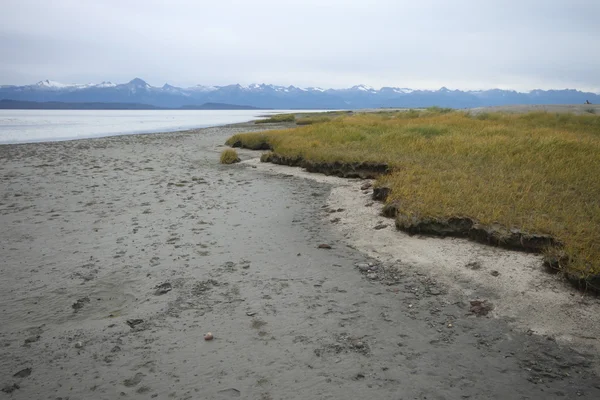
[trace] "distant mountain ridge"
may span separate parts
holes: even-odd
[[[0,102],[0,109],[20,109],[65,110],[264,110],[261,108],[218,103],[205,103],[201,105],[188,105],[175,108],[160,107],[146,104],[134,103],[98,102],[58,102],[56,101],[44,102],[1,99]]]
[[[509,90],[494,89],[474,91],[450,90],[444,87],[438,90],[417,90],[406,88],[384,87],[378,90],[362,84],[345,89],[300,88],[293,86],[280,86],[268,84],[255,84],[244,86],[237,84],[222,86],[205,86],[199,85],[187,88],[181,88],[166,84],[161,87],[153,87],[140,78],[136,78],[127,83],[117,84],[110,82],[102,82],[98,84],[65,84],[48,80],[41,81],[36,84],[21,86],[5,85],[0,87],[0,99],[23,101],[77,103],[134,103],[163,108],[174,108],[200,106],[207,103],[231,104],[261,108],[292,109],[345,109],[395,107],[421,107],[436,106],[458,108],[520,104],[580,104],[589,101],[595,104],[600,103],[600,95],[572,89],[556,90],[534,90],[526,93]]]

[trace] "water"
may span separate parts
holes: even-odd
[[[57,141],[130,134],[174,131],[238,123],[260,118],[264,115],[286,112],[290,110],[0,110],[0,144],[34,142]],[[297,110],[292,112],[301,112]]]

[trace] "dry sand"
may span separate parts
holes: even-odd
[[[571,291],[554,277],[539,274],[539,258],[454,240],[408,237],[392,229],[392,222],[378,217],[378,209],[359,188],[363,182],[306,174],[297,169],[261,164],[253,160],[231,166],[218,165],[218,153],[227,136],[256,127],[245,124],[177,133],[125,136],[80,141],[0,146],[0,245],[2,260],[0,267],[0,398],[29,399],[222,399],[344,399],[369,397],[379,399],[501,399],[600,398],[600,385],[596,375],[597,355],[597,336],[598,301]],[[469,300],[484,299],[496,306],[487,316],[475,316]],[[593,324],[576,331],[571,321]],[[204,333],[213,332],[213,341],[204,341]],[[243,152],[243,158],[256,157],[255,153]],[[318,249],[319,244],[329,244],[332,249]],[[381,221],[389,227],[373,229]]]

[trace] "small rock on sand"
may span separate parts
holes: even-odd
[[[167,293],[171,291],[172,290],[172,286],[170,283],[166,282],[161,284],[160,284],[155,287],[157,289],[154,294],[157,295],[162,295]]]
[[[22,378],[28,377],[31,374],[32,370],[31,368],[26,368],[24,369],[23,369],[14,374],[13,377]]]
[[[369,264],[365,263],[359,263],[361,264],[357,264],[357,268],[361,271],[363,272],[367,272],[370,268]]]
[[[133,328],[138,325],[144,322],[142,319],[130,319],[125,322],[132,328]]]
[[[470,302],[471,306],[470,308],[470,312],[478,316],[484,316],[488,314],[493,308],[493,305],[485,300],[473,300],[471,301]]]
[[[11,385],[7,385],[2,388],[2,392],[9,394],[10,394],[16,390],[20,389],[20,387],[18,384],[15,384]]]
[[[73,304],[72,305],[74,312],[78,312],[81,308],[83,308],[85,304],[90,302],[90,301],[89,297],[86,297],[79,299]]]
[[[318,245],[318,248],[321,249],[331,249],[332,247],[330,245],[326,244],[322,244]]]

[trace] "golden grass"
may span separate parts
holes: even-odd
[[[514,114],[489,113],[471,116],[467,113],[435,110],[356,115],[294,129],[237,135],[229,141],[266,141],[278,155],[299,156],[312,161],[339,161],[343,162],[366,161],[388,163],[393,170],[391,174],[380,178],[378,183],[392,185],[392,194],[388,201],[400,200],[402,214],[411,216],[445,218],[453,216],[471,217],[483,224],[497,223],[509,228],[518,228],[526,232],[551,234],[563,243],[568,262],[564,269],[582,278],[600,274],[600,116],[544,113]]]
[[[308,116],[296,119],[296,124],[301,126],[304,125],[310,125],[318,123],[329,122],[332,118],[328,116]]]
[[[221,153],[220,158],[220,163],[223,164],[231,164],[236,163],[240,161],[240,159],[236,150],[234,149],[226,149]]]
[[[293,114],[278,114],[269,118],[261,120],[257,120],[254,124],[276,123],[287,122],[294,122],[295,120],[295,115]]]

